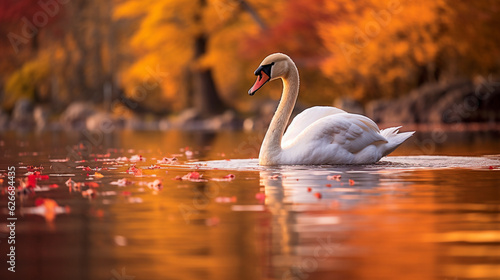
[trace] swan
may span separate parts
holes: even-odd
[[[254,73],[258,78],[247,94],[251,96],[269,81],[282,79],[283,87],[281,99],[262,143],[259,155],[259,164],[264,166],[281,165],[320,165],[343,164],[370,164],[376,162],[393,151],[408,138],[412,136],[414,132],[398,133],[400,127],[392,127],[380,131],[374,121],[363,115],[348,113],[338,108],[326,106],[318,106],[306,109],[294,118],[287,129],[286,129],[298,96],[299,88],[299,75],[297,67],[290,57],[281,53],[275,53],[266,57]]]

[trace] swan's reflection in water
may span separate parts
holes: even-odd
[[[289,168],[260,172],[260,183],[265,189],[266,198],[265,203],[272,215],[271,230],[271,246],[270,251],[272,266],[272,277],[280,279],[305,279],[311,275],[319,276],[323,273],[337,271],[335,275],[347,277],[353,270],[354,263],[350,260],[360,254],[359,250],[350,245],[352,221],[343,221],[350,216],[344,213],[359,203],[364,201],[364,197],[372,195],[372,190],[380,185],[380,174],[373,172],[351,172],[347,169],[325,170],[308,170]],[[341,175],[340,181],[333,179],[335,175]]]
[[[394,266],[415,274],[408,279],[436,279],[436,269],[433,265],[436,251],[432,243],[422,242],[422,232],[432,232],[434,221],[424,219],[419,221],[419,214],[394,211],[390,205],[398,207],[401,202],[413,204],[413,200],[406,200],[411,188],[411,183],[403,183],[400,176],[408,176],[406,172],[362,169],[358,168],[354,170],[348,168],[332,169],[317,168],[304,170],[291,168],[260,171],[260,184],[264,187],[266,196],[265,205],[272,215],[269,256],[271,261],[268,276],[277,279],[333,279],[358,279],[398,279],[406,273],[392,269]],[[333,175],[342,175],[340,181],[326,179]],[[321,193],[321,198],[316,197],[315,193]],[[354,184],[349,184],[350,179]]]

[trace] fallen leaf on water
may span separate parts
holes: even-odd
[[[143,202],[142,198],[138,197],[128,197],[128,202],[131,203],[141,203]]]
[[[134,155],[130,157],[129,161],[132,162],[145,161],[146,159],[141,155]]]
[[[196,182],[205,182],[208,180],[201,178],[204,176],[198,172],[194,171],[182,176],[176,176],[175,179],[178,180],[186,180]]]
[[[216,203],[230,203],[235,202],[237,201],[237,197],[235,196],[231,196],[233,197],[216,197],[215,200]]]
[[[184,176],[183,179],[199,179],[203,176],[198,172],[194,171],[195,172],[191,172]]]
[[[323,198],[322,197],[322,194],[318,192],[314,193],[314,196],[319,199]]]
[[[330,175],[332,176],[327,176],[327,180],[333,180],[340,181],[341,179],[341,175]]]
[[[95,210],[91,210],[89,211],[91,215],[96,217],[99,218],[103,218],[105,214],[103,210],[101,209],[97,209]]]
[[[117,246],[126,246],[127,244],[127,239],[123,236],[119,235],[115,235],[117,236],[114,236],[114,241]]]
[[[70,209],[68,206],[62,207],[57,204],[54,200],[46,198],[36,198],[35,203],[36,207],[24,207],[20,209],[23,214],[32,214],[39,215],[45,218],[48,223],[52,223],[55,219],[56,215],[66,213],[70,213]]]
[[[158,165],[151,165],[147,168],[150,169],[160,169],[160,166]]]
[[[40,197],[39,197],[35,199],[35,206],[39,206],[42,205],[45,199]]]
[[[265,210],[265,206],[263,205],[232,205],[231,208],[232,211],[263,211]]]
[[[28,188],[32,188],[36,187],[36,175],[32,174],[33,175],[28,175],[27,180],[27,182],[26,187]]]
[[[156,191],[161,190],[163,188],[162,183],[162,181],[158,179],[153,182],[148,183],[148,187],[151,189],[155,190]]]
[[[99,184],[95,182],[85,182],[84,185],[89,187],[92,188],[98,188],[99,186]]]
[[[42,170],[44,169],[43,166],[37,166],[39,167],[35,166],[29,165],[25,168],[27,168],[27,171],[32,172]]]
[[[355,185],[355,181],[351,179],[349,179],[349,184],[350,186]]]
[[[65,182],[66,187],[67,186],[69,190],[70,193],[72,191],[76,183],[70,178]]]
[[[177,162],[177,158],[175,157],[170,158],[166,157],[165,157],[162,159],[157,161],[157,164],[171,164],[175,162]]]
[[[28,188],[35,188],[37,185],[37,180],[48,180],[50,176],[46,175],[40,175],[42,174],[38,171],[34,171],[33,173],[28,175],[25,183],[25,187]]]
[[[266,197],[264,193],[257,193],[255,196],[256,199],[262,202],[264,201]]]
[[[100,179],[98,178],[102,178],[105,176],[101,174],[102,173],[96,172],[94,173],[94,177]]]
[[[142,169],[136,167],[135,164],[131,166],[127,169],[126,173],[132,174],[136,176],[142,176]]]
[[[49,159],[50,162],[66,162],[70,159],[68,158],[64,158],[66,159]]]
[[[127,162],[128,160],[128,158],[126,157],[119,157],[115,159],[115,161],[120,162]]]
[[[103,191],[105,192],[101,192],[100,195],[103,196],[115,196],[118,194],[114,191]]]
[[[95,198],[97,194],[93,189],[92,189],[88,189],[81,192],[81,193],[84,198],[90,198],[88,199]]]
[[[121,178],[123,179],[120,179],[116,181],[114,181],[109,184],[114,185],[116,185],[122,187],[133,183],[125,178]]]
[[[213,217],[209,218],[205,220],[205,224],[208,226],[215,226],[219,224],[220,223],[220,219],[217,217]]]
[[[217,181],[231,181],[235,179],[235,175],[233,174],[229,174],[221,178],[213,178],[210,180]]]

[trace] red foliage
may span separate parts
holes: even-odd
[[[317,60],[323,56],[325,52],[322,41],[319,35],[317,23],[332,17],[324,11],[324,4],[327,0],[298,0],[287,2],[284,7],[285,11],[281,13],[283,16],[279,22],[250,40],[243,47],[243,52],[252,56],[262,56],[262,50],[279,50],[293,57],[297,63],[304,64],[317,63]],[[258,46],[263,48],[259,50]]]
[[[41,7],[37,4],[39,0],[2,0],[0,3],[0,22],[6,23],[13,22],[18,22],[22,17],[26,17],[30,20],[34,14],[38,11],[43,11]]]

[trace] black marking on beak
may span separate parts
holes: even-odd
[[[271,64],[263,65],[259,66],[254,72],[255,76],[258,76],[257,80],[254,85],[248,92],[249,95],[253,96],[258,89],[259,89],[270,80],[271,80],[271,70],[272,66],[276,63],[272,62]]]
[[[271,70],[272,66],[276,63],[272,62],[271,64],[263,65],[260,66],[255,70],[254,75],[257,76],[261,75],[261,71],[262,72],[266,73],[270,78],[271,76]]]

